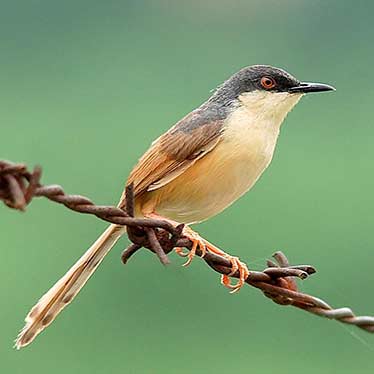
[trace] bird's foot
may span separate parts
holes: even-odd
[[[190,227],[186,226],[185,226],[183,230],[183,236],[184,236],[189,239],[193,243],[192,247],[190,251],[184,251],[183,248],[179,248],[181,247],[176,248],[176,253],[181,256],[184,257],[188,257],[187,261],[182,265],[184,266],[189,266],[191,263],[196,254],[196,252],[198,249],[202,252],[201,253],[200,257],[202,258],[205,256],[206,252],[206,245],[204,240],[197,232],[193,231]]]
[[[231,271],[229,274],[221,276],[221,284],[230,289],[230,293],[234,293],[240,290],[248,276],[249,272],[247,265],[239,260],[239,258],[230,255],[225,252],[207,241],[189,227],[187,225],[183,231],[183,235],[189,239],[190,239],[193,244],[191,250],[186,252],[181,248],[176,248],[176,253],[183,257],[188,257],[187,262],[182,266],[189,266],[196,254],[196,250],[200,249],[201,253],[200,257],[204,257],[207,251],[212,253],[223,257],[227,259],[231,262]],[[239,274],[239,278],[236,284],[232,284],[231,281],[230,276],[234,275],[238,270]]]
[[[221,276],[221,284],[230,289],[230,293],[235,293],[240,290],[244,284],[249,274],[248,266],[236,257],[230,255],[212,244],[203,238],[188,226],[185,226],[183,230],[183,235],[193,243],[192,247],[190,251],[184,251],[181,247],[176,248],[176,253],[181,256],[189,259],[182,265],[186,266],[190,265],[198,250],[202,253],[199,256],[203,258],[208,251],[212,253],[223,257],[230,261],[231,265],[231,271],[229,274]],[[157,214],[157,213],[146,214],[145,217],[163,219],[176,226],[177,226],[178,222],[173,221]],[[237,272],[239,272],[239,276],[236,284],[232,284],[230,277]]]
[[[206,241],[205,242],[208,251],[225,258],[231,262],[231,272],[227,275],[225,274],[221,276],[221,284],[230,289],[230,293],[234,293],[238,292],[245,283],[246,280],[249,275],[249,271],[247,265],[238,258],[239,257],[232,256],[210,243]],[[231,276],[237,272],[239,272],[239,276],[238,281],[234,284],[231,283]]]
[[[247,266],[244,262],[240,261],[238,257],[227,255],[226,258],[231,261],[232,266],[232,270],[229,274],[221,276],[221,284],[230,289],[230,293],[234,293],[238,292],[245,283],[246,280],[249,275],[249,271]],[[231,281],[230,276],[236,273],[236,271],[239,271],[239,276],[238,280],[236,284],[232,284]]]

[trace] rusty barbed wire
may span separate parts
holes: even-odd
[[[24,164],[17,164],[7,161],[0,161],[0,198],[8,207],[19,210],[24,211],[34,197],[45,197],[52,201],[59,203],[76,212],[94,215],[108,222],[127,226],[129,239],[132,243],[122,254],[122,261],[126,264],[130,257],[140,249],[144,247],[154,252],[163,264],[167,264],[169,261],[167,256],[174,248],[181,247],[191,250],[193,242],[182,236],[183,224],[175,227],[165,221],[156,219],[135,218],[133,210],[134,202],[132,185],[128,187],[126,193],[126,211],[114,206],[97,206],[89,199],[83,196],[66,194],[60,185],[51,185],[45,186],[40,183],[41,173],[41,168],[36,166],[31,173]],[[298,291],[295,278],[304,279],[316,272],[313,266],[306,265],[290,266],[287,257],[281,252],[276,252],[273,256],[275,261],[267,260],[267,268],[262,271],[251,271],[246,281],[247,284],[261,290],[263,294],[277,304],[287,306],[293,306],[319,316],[356,326],[368,332],[374,333],[374,316],[356,316],[350,308],[343,308],[333,309],[329,304],[318,298]],[[225,274],[239,279],[239,272],[231,274],[231,261],[208,251],[202,258],[216,273]],[[197,250],[196,254],[201,257],[201,251]]]

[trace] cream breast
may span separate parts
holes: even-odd
[[[264,93],[256,92],[240,96],[238,104],[230,113],[225,121],[222,139],[212,151],[196,162],[178,177],[160,189],[147,193],[147,200],[153,203],[149,208],[166,217],[173,220],[186,223],[193,223],[203,221],[219,213],[250,189],[255,183],[269,164],[272,159],[281,124],[287,114],[298,101],[302,95],[292,95],[285,93]],[[146,209],[146,204],[142,207]]]

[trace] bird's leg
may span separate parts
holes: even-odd
[[[231,262],[231,271],[228,275],[224,274],[221,277],[221,284],[230,289],[231,289],[230,293],[235,293],[240,290],[243,285],[244,285],[246,280],[249,275],[249,271],[247,265],[243,262],[237,257],[229,255],[224,251],[214,245],[206,240],[201,238],[204,242],[208,251],[223,257],[227,259]],[[239,273],[239,278],[236,284],[232,284],[230,280],[230,276],[234,275],[238,271]]]
[[[190,251],[185,252],[182,247],[177,247],[175,251],[179,255],[183,257],[188,257],[188,260],[182,266],[188,266],[192,261],[195,255],[198,247],[202,253],[201,256],[203,258],[206,252],[206,247],[201,237],[191,229],[187,225],[183,229],[182,235],[186,237],[192,241],[193,245]],[[174,226],[178,226],[180,223],[164,217],[155,213],[144,214],[144,216],[148,218],[161,219],[166,221],[170,223]]]
[[[183,248],[178,248],[176,249],[176,253],[183,257],[188,257],[188,260],[182,265],[185,266],[189,266],[196,254],[196,249],[200,249],[202,258],[204,257],[206,253],[207,247],[204,240],[199,234],[192,230],[189,226],[185,226],[183,230],[182,234],[189,239],[193,243],[192,247],[190,251],[186,253],[183,250]]]
[[[234,293],[240,290],[249,274],[249,271],[246,264],[240,261],[238,257],[231,256],[206,240],[188,226],[185,226],[182,234],[193,243],[191,250],[188,252],[184,252],[182,248],[176,248],[176,253],[183,257],[188,257],[188,259],[183,266],[189,266],[196,254],[197,249],[200,249],[202,258],[203,258],[207,251],[223,257],[227,259],[231,262],[231,272],[226,275],[222,275],[221,282],[227,288],[231,289],[231,293]],[[166,218],[155,213],[145,215],[146,217],[151,218],[163,219],[176,226],[180,223]],[[235,284],[231,284],[230,280],[230,276],[236,273],[239,270],[239,281]]]

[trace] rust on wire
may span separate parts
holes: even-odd
[[[0,198],[8,207],[19,210],[24,211],[34,197],[44,197],[52,201],[59,203],[76,212],[94,215],[101,219],[116,224],[127,226],[129,239],[132,243],[122,254],[122,263],[127,263],[131,256],[143,247],[148,249],[155,253],[163,264],[170,263],[167,255],[175,248],[184,247],[189,251],[192,247],[192,242],[182,235],[184,225],[173,226],[164,220],[139,218],[134,217],[134,199],[132,186],[127,187],[126,194],[126,211],[114,206],[97,206],[89,199],[83,196],[66,194],[60,186],[56,185],[45,186],[40,183],[41,167],[36,167],[31,173],[25,165],[0,160]],[[262,291],[264,295],[277,304],[293,306],[319,316],[356,326],[368,332],[374,332],[374,316],[356,316],[350,308],[342,308],[334,309],[328,304],[322,300],[313,296],[299,292],[295,279],[305,279],[317,271],[310,265],[290,266],[287,258],[282,252],[278,252],[273,255],[275,261],[267,260],[267,268],[262,271],[251,271],[246,280],[247,284]],[[231,274],[231,262],[226,258],[207,252],[203,258],[207,265],[219,274]],[[239,278],[239,271],[229,276]],[[200,258],[202,254],[198,249],[197,254]]]

